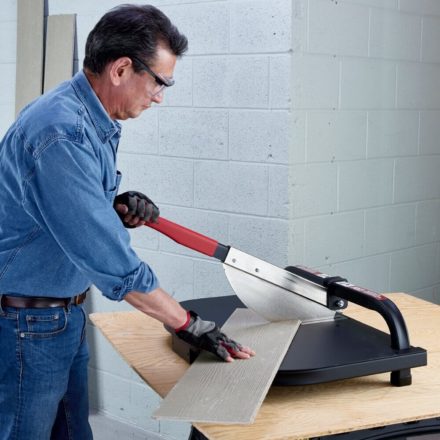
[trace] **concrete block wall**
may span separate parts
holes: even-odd
[[[3,79],[0,83],[0,137],[2,137],[15,118],[15,93],[16,39],[17,15],[16,0],[6,0],[2,5],[0,12],[0,67],[3,73]]]
[[[439,256],[440,181],[438,175],[440,126],[439,61],[440,6],[436,0],[153,0],[153,4],[163,9],[189,38],[191,50],[175,67],[176,86],[167,91],[164,103],[144,113],[140,118],[124,122],[118,165],[124,176],[121,190],[137,189],[146,193],[160,205],[162,215],[280,266],[303,264],[346,277],[353,282],[378,291],[406,291],[439,302]],[[160,401],[93,327],[89,325],[91,402],[97,410],[149,432],[158,432],[166,438],[186,438],[189,425],[154,421],[149,416]],[[232,293],[219,263],[178,245],[155,232],[145,228],[131,231],[134,248],[156,271],[163,287],[179,300]],[[4,81],[0,82],[0,137],[14,118],[16,0],[4,0],[0,14],[0,60]],[[86,36],[101,15],[121,1],[48,0],[48,14],[77,14],[78,64],[82,64]],[[88,311],[130,310],[126,303],[112,303],[94,292],[87,302]]]
[[[163,216],[214,238],[225,244],[230,244],[282,266],[287,265],[288,233],[288,161],[290,132],[289,95],[291,44],[291,0],[239,0],[204,1],[178,0],[150,1],[163,10],[189,39],[189,53],[177,63],[175,73],[176,85],[166,92],[164,103],[149,110],[137,119],[124,122],[118,167],[123,174],[121,190],[137,189],[149,195],[160,207]],[[189,426],[182,423],[157,421],[149,418],[160,399],[130,370],[96,329],[89,325],[89,339],[92,349],[90,368],[90,394],[93,407],[104,413],[150,432],[158,432],[166,438],[186,438]],[[154,231],[143,228],[131,232],[134,247],[140,256],[152,266],[158,275],[162,286],[178,300],[233,294],[220,263],[182,247]],[[82,65],[85,41],[88,33],[105,11],[122,2],[111,0],[92,2],[87,1],[49,0],[49,14],[77,13],[78,61]],[[112,303],[94,292],[88,303],[89,311],[129,310],[129,306],[123,303]]]
[[[440,52],[437,45],[440,32],[440,1],[390,0],[293,0],[292,113],[293,134],[290,146],[290,165],[289,204],[290,208],[289,261],[321,269],[325,273],[345,276],[351,281],[380,292],[405,291],[434,302],[440,302],[440,180],[438,169],[440,162],[439,128],[440,104]]]

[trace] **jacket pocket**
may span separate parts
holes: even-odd
[[[117,170],[115,181],[115,186],[109,190],[106,190],[104,191],[106,199],[112,203],[113,203],[114,200],[118,192],[122,176],[122,174],[118,171]]]

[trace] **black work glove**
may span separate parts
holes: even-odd
[[[189,311],[189,318],[186,324],[182,327],[175,330],[177,336],[191,345],[197,348],[206,350],[214,354],[224,361],[230,356],[234,358],[236,353],[240,352],[243,347],[238,343],[232,340],[225,335],[214,322],[202,320],[195,312]]]
[[[160,213],[158,208],[154,203],[154,202],[141,192],[133,191],[129,191],[116,196],[113,205],[118,215],[126,228],[135,228],[138,224],[131,224],[126,221],[127,216],[131,216],[131,219],[138,218],[138,222],[157,222]],[[119,212],[116,205],[122,204],[128,206],[128,211],[124,213]]]

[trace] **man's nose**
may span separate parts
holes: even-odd
[[[152,101],[158,104],[159,104],[163,101],[163,97],[164,95],[163,90],[157,94],[152,97]]]

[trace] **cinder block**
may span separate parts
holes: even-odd
[[[362,111],[308,111],[307,136],[307,160],[310,162],[327,162],[362,159],[366,157],[366,129],[367,119],[366,112]]]
[[[293,220],[291,217],[289,220],[289,235],[288,239],[289,244],[288,249],[288,260],[290,265],[304,264],[305,233],[305,220],[303,219]]]
[[[151,418],[151,414],[158,404],[158,396],[145,386],[140,385],[105,372],[97,370],[95,374],[92,373],[93,380],[89,391],[92,395],[96,393],[99,394],[92,399],[98,402],[98,409],[104,410],[120,420],[129,423],[136,424],[138,427],[158,432],[159,428],[158,422]],[[144,412],[142,417],[140,412]]]
[[[287,0],[273,0],[270,2],[258,0],[237,2],[230,2],[230,52],[240,53],[285,52],[291,48],[291,1]]]
[[[417,290],[411,293],[414,296],[418,298],[432,303],[436,303],[436,286],[434,287],[430,287],[423,289]]]
[[[130,176],[131,174],[130,169],[130,165],[132,162],[132,155],[121,152],[117,154],[117,168],[122,175],[118,193],[122,193],[131,189],[139,186],[135,180],[133,183],[136,186],[132,187],[131,185]],[[141,191],[143,190],[138,190]]]
[[[2,80],[0,83],[0,105],[11,104],[15,104],[15,90],[16,80],[15,76],[16,72],[16,65],[11,63],[12,64],[1,64],[2,72]]]
[[[309,218],[305,220],[305,252],[304,265],[314,267],[355,259],[364,256],[364,213],[361,211],[332,215]]]
[[[77,13],[76,25],[77,27],[77,52],[80,67],[81,69],[85,53],[85,46],[87,38],[89,34],[96,24],[107,10],[107,8],[103,11],[98,12],[90,10],[90,6],[85,6],[85,11],[81,13],[81,10],[70,12],[70,8],[66,8],[66,12],[59,12],[62,13]],[[93,2],[88,2],[89,5]],[[93,4],[97,4],[94,1]],[[111,5],[110,7],[108,9],[111,9]],[[104,5],[104,2],[101,4]]]
[[[104,371],[118,376],[127,380],[131,380],[133,371],[103,335],[101,331],[94,326],[88,325],[87,328],[87,337],[90,353],[90,357],[89,366],[101,371]]]
[[[120,311],[133,310],[131,305],[124,301],[119,301],[121,302],[111,300],[104,296],[101,291],[94,286],[93,285],[90,291],[89,291],[85,305],[87,315],[94,312],[109,312]]]
[[[368,143],[367,150],[369,158],[380,157],[393,157],[417,155],[418,151],[419,112],[415,111],[399,111],[391,110],[389,111],[370,111],[368,114]]]
[[[191,55],[227,53],[229,44],[229,19],[228,2],[211,3],[209,2],[200,2],[197,4],[187,4],[183,6],[178,5],[174,6],[165,6],[161,8],[181,32],[187,36],[189,42],[188,47],[188,54]]]
[[[160,121],[159,148],[161,155],[165,155],[185,157],[215,159],[226,159],[228,154],[228,114],[227,110],[194,109],[168,109],[164,108],[160,110],[159,117]]]
[[[436,0],[422,0],[418,1],[408,0],[399,0],[399,9],[406,12],[414,13],[422,15],[440,15],[440,3]]]
[[[344,2],[349,3],[357,4],[367,6],[384,9],[397,9],[399,5],[397,0],[344,0]],[[408,0],[411,1],[413,0]]]
[[[137,190],[145,194],[157,203],[163,203],[163,194],[161,190],[161,167],[163,164],[162,158],[153,155],[125,154],[125,165],[129,165],[124,171],[122,182],[128,177],[129,189]],[[117,166],[122,170],[122,162]],[[176,188],[176,192],[178,192],[180,188]]]
[[[425,288],[434,285],[438,282],[438,274],[439,270],[437,262],[437,249],[438,243],[435,243],[403,250],[395,252],[391,256],[390,285],[390,291],[397,292],[411,292]]]
[[[440,40],[440,18],[428,17],[423,17],[423,32],[422,37],[421,58],[422,62],[440,63],[440,49],[435,42]]]
[[[287,265],[288,237],[288,221],[276,219],[259,218],[247,216],[232,216],[230,222],[230,240],[234,247],[277,266],[283,267]]]
[[[291,70],[292,58],[291,53],[287,55],[272,56],[269,58],[270,66],[269,91],[269,106],[273,109],[289,109],[291,105],[291,92],[290,88]]]
[[[224,212],[230,212],[261,215],[266,215],[268,207],[268,170],[267,166],[245,163],[235,163],[199,161],[195,163],[195,206],[199,208],[216,210]]]
[[[229,150],[229,156],[231,160],[243,161],[262,162],[284,164],[288,164],[288,151],[290,131],[290,114],[286,111],[252,111],[240,110],[240,111],[229,111],[229,137],[230,141]]]
[[[12,63],[16,63],[16,56],[17,34],[17,21],[4,21],[0,18],[0,64]],[[2,18],[3,16],[3,8],[2,10]]]
[[[438,285],[437,284],[434,288],[434,303],[440,305],[440,286]]]
[[[122,122],[122,134],[118,148],[120,152],[126,152],[142,154],[156,154],[158,151],[158,108],[152,108],[145,111],[137,118],[127,120]]]
[[[130,393],[129,386],[129,381],[115,375],[99,370],[93,368],[89,368],[89,395],[91,398],[91,402],[96,409],[104,409],[117,418],[124,419],[125,412],[126,408],[129,404]]]
[[[17,19],[17,0],[4,0],[2,3],[2,13],[0,17],[0,22],[12,21],[16,21]]]
[[[209,237],[223,244],[228,245],[229,241],[229,215],[218,212],[200,210],[192,208],[187,208],[168,206],[164,206],[161,212],[162,216],[176,223],[193,230],[201,234]],[[212,257],[206,257],[202,254],[179,244],[167,238],[163,234],[156,233],[160,238],[160,247],[162,251],[194,257],[198,259],[202,258],[206,258],[210,259]]]
[[[162,106],[164,107],[169,106],[192,106],[193,94],[193,70],[192,65],[193,61],[191,57],[184,56],[183,58],[177,60],[173,76],[176,82],[175,85],[165,90]]]
[[[383,160],[371,160],[350,162],[346,162],[339,164],[339,208],[341,211],[372,207],[386,205],[392,203],[393,191],[393,160],[381,159]]]
[[[395,171],[395,187],[394,202],[398,203],[414,201],[419,201],[429,199],[438,199],[440,192],[440,181],[438,177],[438,172],[440,165],[440,156],[428,156],[426,157],[402,158],[396,160]]]
[[[160,200],[164,203],[173,204],[179,206],[193,206],[194,200],[194,166],[192,161],[188,160],[175,159],[165,157],[161,158],[160,183]]]
[[[295,218],[336,212],[337,208],[337,165],[333,164],[309,164],[305,165],[294,165],[290,167],[289,186],[289,202],[291,209],[291,216]]]
[[[1,114],[0,123],[0,139],[2,139],[5,134],[14,121],[14,106],[13,102],[8,104],[0,104],[0,116]]]
[[[220,262],[210,261],[204,261],[198,260],[194,262],[194,298],[201,298],[233,295],[235,294],[225,274],[223,266]]]
[[[193,206],[193,162],[189,160],[166,157],[162,157],[133,155],[132,161],[130,164],[130,184],[139,188],[138,190],[146,194],[157,203],[173,204],[179,206]]]
[[[159,422],[151,417],[152,413],[158,408],[161,399],[158,394],[153,391],[147,384],[141,384],[130,382],[129,386],[130,394],[129,408],[127,408],[125,420],[138,427],[156,432],[159,432]]]
[[[269,169],[269,195],[268,193],[269,201],[268,216],[284,219],[288,219],[289,195],[289,166],[271,166]]]
[[[291,80],[292,88],[292,104],[296,109],[309,108],[325,108],[330,109],[338,107],[339,91],[339,60],[332,56],[314,55],[292,54],[292,76]],[[325,71],[325,75],[321,74]]]
[[[367,9],[362,6],[347,4],[343,2],[332,2],[320,0],[309,2],[309,51],[317,53],[358,56],[366,57],[368,53],[369,23],[369,14]]]
[[[440,108],[440,67],[438,64],[406,63],[399,63],[397,69],[397,108],[436,109]]]
[[[291,111],[291,120],[292,128],[290,133],[291,139],[289,151],[289,163],[292,164],[306,163],[306,126],[308,117],[308,113],[304,111]]]
[[[269,58],[265,56],[236,56],[224,57],[197,58],[193,60],[193,74],[197,81],[194,91],[194,106],[201,107],[229,107],[262,108],[268,108],[269,82]]]
[[[169,294],[178,301],[193,299],[193,269],[194,263],[192,259],[181,255],[176,255],[164,253],[156,253],[154,260],[150,265],[158,277],[160,286]],[[151,260],[149,251],[139,250],[138,255],[145,261]]]
[[[400,59],[418,61],[420,57],[421,41],[421,17],[395,11],[386,11],[378,9],[372,9],[371,14],[370,37],[370,56],[379,58]]]
[[[440,238],[440,226],[439,222],[440,216],[440,199],[424,201],[417,203],[416,232],[416,244],[424,244],[438,242]]]
[[[377,254],[415,246],[416,224],[416,204],[391,206],[375,209],[366,210],[365,217],[365,250],[366,254]]]
[[[318,268],[320,270],[330,275],[339,276],[346,278],[350,282],[361,287],[364,287],[376,292],[381,293],[389,292],[389,276],[390,256],[386,254],[372,256],[335,264]]]
[[[395,101],[396,71],[395,63],[390,61],[368,59],[348,58],[343,58],[342,63],[341,90],[341,108],[352,109],[369,109],[394,108]]]
[[[160,234],[148,227],[143,226],[135,228],[131,229],[128,229],[131,238],[131,242],[132,246],[143,249],[158,250],[159,246]],[[162,215],[162,209],[161,212]]]
[[[187,440],[189,437],[191,429],[191,424],[183,422],[171,421],[162,420],[159,423],[160,434],[170,439],[175,440]]]
[[[436,110],[437,111],[420,111],[420,154],[439,154],[440,125],[439,123],[440,119],[440,111]]]

